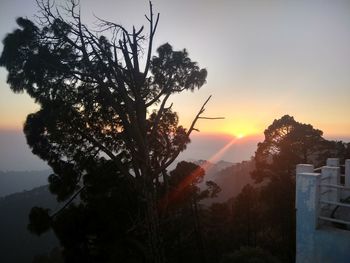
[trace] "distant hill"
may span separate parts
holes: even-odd
[[[203,160],[199,160],[195,161],[191,161],[203,167],[206,172],[204,180],[205,181],[211,180],[218,184],[222,190],[219,194],[217,198],[211,199],[204,202],[205,204],[209,204],[215,202],[223,202],[239,194],[245,185],[253,183],[250,174],[255,168],[255,162],[252,160],[247,161],[243,161],[239,163],[232,163],[224,161],[220,161],[216,163],[211,163],[207,161]],[[204,186],[204,181],[201,185]]]
[[[14,191],[22,191],[4,197],[0,197],[0,263],[31,262],[35,255],[46,254],[59,245],[57,238],[50,232],[38,237],[29,233],[26,228],[28,223],[28,216],[30,209],[34,206],[39,206],[56,210],[58,204],[53,195],[50,194],[47,185],[35,188],[29,191],[23,191],[23,189],[30,189],[41,184],[46,184],[50,170],[36,172],[0,172],[0,195],[5,195]],[[238,163],[233,163],[222,161],[217,163],[213,163],[203,160],[192,161],[204,167],[206,173],[204,181],[212,180],[218,184],[222,190],[217,198],[204,203],[222,202],[226,201],[230,198],[236,196],[246,184],[253,182],[249,174],[255,167],[254,161],[245,161]]]
[[[222,160],[216,163],[211,162],[206,160],[193,160],[189,162],[192,162],[202,167],[205,171],[205,181],[211,180],[215,181],[215,178],[220,171],[224,169],[233,165],[234,165],[234,163],[223,161]]]
[[[255,163],[252,159],[248,161],[237,163],[218,172],[214,180],[221,188],[222,190],[217,198],[213,200],[216,202],[221,202],[226,201],[230,198],[237,196],[241,191],[245,185],[249,184],[253,184],[254,182],[249,174],[255,169]]]
[[[32,206],[41,206],[55,210],[58,204],[53,195],[50,194],[47,186],[41,186],[30,191],[26,191],[6,196],[0,198],[0,263],[11,263],[32,262],[32,260],[35,255],[48,253],[53,248],[58,246],[58,241],[52,232],[45,233],[39,237],[31,234],[26,228],[28,223],[28,215]]]
[[[6,172],[0,171],[0,197],[19,192],[26,190],[30,190],[36,187],[47,185],[48,181],[47,180],[48,176],[52,173],[51,170],[43,170],[41,171],[8,171]]]

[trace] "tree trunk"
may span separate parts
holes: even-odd
[[[157,203],[154,192],[153,185],[151,189],[145,193],[146,201],[146,219],[148,239],[148,244],[150,252],[149,263],[162,263],[166,262],[164,256],[164,250],[161,233],[159,221],[159,216],[157,208]]]
[[[196,196],[193,197],[192,206],[192,211],[194,218],[194,223],[195,233],[196,237],[197,245],[202,262],[207,262],[206,257],[206,253],[204,241],[200,224],[199,214],[198,207],[198,202]]]

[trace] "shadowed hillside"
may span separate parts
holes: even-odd
[[[19,192],[26,190],[30,190],[34,188],[40,186],[45,185],[49,182],[47,181],[48,175],[52,172],[49,170],[45,170],[41,171],[8,171],[6,172],[0,171],[0,197]]]
[[[255,164],[253,160],[245,161],[233,165],[224,169],[217,173],[214,181],[219,185],[222,190],[217,198],[213,199],[213,201],[218,202],[223,202],[228,200],[229,198],[237,196],[241,191],[246,184],[252,184],[253,181],[250,174],[255,168]]]
[[[54,209],[57,207],[57,203],[53,195],[50,194],[47,186],[42,186],[32,190],[14,194],[0,198],[0,213],[1,217],[0,232],[0,243],[1,253],[0,258],[2,263],[8,263],[31,262],[33,257],[38,254],[43,254],[49,252],[53,247],[58,246],[58,242],[54,235],[51,231],[39,237],[30,233],[27,229],[29,210],[34,206],[43,206]]]
[[[225,202],[229,199],[238,195],[241,191],[245,185],[254,183],[250,175],[250,174],[255,168],[255,164],[253,160],[245,161],[238,163],[233,163],[224,161],[220,161],[216,163],[212,163],[208,161],[202,160],[192,161],[204,169],[206,173],[203,181],[200,185],[201,187],[205,187],[205,182],[210,180],[215,182],[221,189],[216,198],[209,199],[204,202],[206,204],[210,204],[216,202]]]

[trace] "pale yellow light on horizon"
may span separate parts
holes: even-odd
[[[350,130],[350,122],[345,118],[346,114],[339,116],[336,113],[331,122],[325,121],[320,115],[314,116],[310,114],[305,114],[293,112],[287,112],[283,114],[281,110],[273,109],[264,109],[264,116],[257,116],[258,109],[253,107],[247,107],[242,109],[242,114],[236,114],[234,117],[225,115],[225,109],[222,105],[219,100],[215,100],[209,108],[208,116],[225,116],[224,120],[201,120],[195,125],[200,131],[199,136],[208,133],[219,135],[227,135],[242,139],[253,136],[263,136],[264,131],[274,120],[279,118],[288,113],[292,116],[294,116],[296,121],[313,125],[314,128],[322,130],[325,138],[348,141]],[[27,115],[38,110],[39,106],[26,94],[14,94],[7,85],[0,85],[1,90],[0,103],[0,130],[22,130]],[[179,122],[187,128],[190,126],[193,116],[200,105],[192,109],[188,109],[189,105],[186,104],[183,108],[187,109],[179,112],[180,119],[182,120]],[[183,106],[184,101],[176,103]],[[189,101],[188,104],[193,104],[193,101]]]
[[[198,126],[201,132],[201,133],[220,134],[232,136],[238,139],[242,139],[248,137],[263,136],[265,130],[272,124],[275,119],[281,118],[284,114],[280,114],[274,117],[272,113],[271,116],[264,116],[264,118],[254,118],[250,116],[241,116],[236,119],[227,119],[220,121],[200,122]],[[322,122],[317,119],[306,118],[302,115],[294,116],[295,120],[302,123],[310,124],[316,129],[323,131],[323,135],[326,139],[339,140],[350,141],[350,135],[349,137],[350,127],[350,123],[345,121],[343,122]]]
[[[258,123],[255,123],[255,121],[250,119],[246,119],[246,120],[229,121],[224,121],[215,125],[211,125],[209,124],[202,128],[201,130],[205,132],[215,133],[226,134],[233,136],[236,138],[240,139],[245,137],[250,136],[258,135],[262,133],[264,129],[259,127]]]

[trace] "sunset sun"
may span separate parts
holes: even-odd
[[[222,127],[222,132],[228,134],[229,134],[237,139],[242,139],[248,136],[254,135],[258,133],[259,133],[259,129],[255,127],[255,125],[254,124],[242,121],[238,121],[234,122],[229,124],[229,125]]]
[[[238,133],[240,134],[237,134],[236,138],[237,136],[237,140],[238,139],[244,138],[246,136],[242,133]]]

